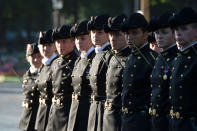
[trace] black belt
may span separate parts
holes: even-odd
[[[79,102],[81,100],[88,100],[89,102],[90,99],[91,98],[87,96],[89,95],[85,96],[83,94],[83,96],[77,93],[75,93],[73,92],[72,96],[72,100],[78,101]]]
[[[126,107],[122,107],[122,111],[124,115],[128,115],[133,114],[139,112],[144,112],[148,114],[148,107],[146,106],[142,107],[134,108],[133,109]]]
[[[105,101],[105,108],[111,111],[112,110],[117,109],[121,109],[121,105],[119,104],[113,103],[115,102]]]
[[[106,96],[100,96],[92,94],[91,96],[91,100],[94,101],[102,101],[106,99]]]
[[[71,97],[67,96],[66,97],[62,95],[63,96],[57,96],[55,95],[52,99],[52,103],[59,106],[63,106],[67,103],[70,103],[71,101]]]
[[[197,113],[180,113],[182,112],[174,111],[172,108],[170,111],[170,114],[169,114],[171,118],[181,119],[188,118],[197,118]]]

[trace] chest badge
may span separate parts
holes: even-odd
[[[166,80],[167,80],[168,77],[167,74],[169,70],[169,67],[168,66],[164,66],[164,72],[163,79]]]

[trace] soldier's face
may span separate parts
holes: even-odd
[[[143,31],[141,28],[138,28],[134,29],[130,29],[125,33],[125,37],[128,45],[129,45],[130,48],[135,50],[136,49],[135,46],[139,47],[138,48],[143,45],[146,41],[147,39],[148,33]]]
[[[57,50],[60,55],[65,55],[73,51],[74,47],[74,45],[75,45],[73,40],[69,38],[70,39],[62,39],[55,41],[55,43]]]
[[[175,40],[173,32],[174,33],[170,28],[162,28],[155,31],[155,38],[159,48],[160,48],[164,49],[168,47],[174,43],[175,43]]]
[[[87,52],[88,50],[92,45],[92,43],[90,35],[89,34],[87,35],[81,35],[76,37],[75,39],[75,43],[78,50],[82,52]]]
[[[117,50],[117,51],[121,49],[125,46],[126,46],[126,41],[124,35],[124,33],[120,31],[111,31],[113,32],[109,32],[108,34],[110,42],[111,45],[113,50]]]
[[[43,57],[42,57],[40,53],[36,53],[30,56],[27,56],[27,60],[30,64],[30,66],[32,66],[36,68],[39,68],[40,67],[42,63],[41,62]]]
[[[109,40],[107,33],[104,32],[104,30],[92,30],[90,31],[92,43],[96,46],[101,46],[108,42]]]
[[[52,55],[56,50],[55,44],[53,43],[49,43],[51,44],[39,45],[38,47],[41,54],[44,58],[50,58]]]
[[[176,28],[175,29],[175,37],[177,45],[178,48],[181,49],[185,48],[186,47],[197,40],[197,28],[193,28],[192,24],[186,24],[188,25],[183,25],[179,26]]]

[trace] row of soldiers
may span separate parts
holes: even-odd
[[[197,14],[191,7],[185,7],[175,14],[167,12],[157,17],[153,17],[148,23],[143,15],[138,13],[134,13],[127,18],[123,15],[112,17],[105,15],[94,16],[89,20],[85,20],[72,26],[64,25],[56,29],[40,32],[40,36],[37,44],[28,44],[26,52],[27,60],[30,64],[29,70],[24,74],[22,87],[24,88],[25,98],[23,102],[24,111],[19,124],[20,130],[33,131],[116,131],[192,131],[197,130],[196,126],[197,110],[197,81],[194,76],[197,76]],[[148,33],[153,32],[159,51],[154,51],[147,41]]]

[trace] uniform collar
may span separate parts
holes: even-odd
[[[134,55],[137,55],[141,53],[137,50],[139,49],[141,52],[142,50],[142,49],[148,45],[148,43],[144,43],[141,47],[132,52]]]
[[[114,51],[117,56],[122,56],[120,55],[124,54],[125,51],[128,50],[130,51],[130,49],[128,45],[127,45],[119,51],[117,52],[118,51]]]
[[[197,42],[195,42],[191,44],[184,48],[185,49],[179,50],[184,53],[186,51],[187,53],[187,50],[191,47],[192,47],[197,44]]]
[[[38,68],[33,68],[32,65],[29,69],[29,70],[31,74],[35,74],[38,73]]]
[[[80,57],[83,58],[87,59],[89,54],[95,49],[93,46],[85,53],[81,53]]]
[[[104,50],[103,49],[109,45],[111,44],[108,42],[103,45],[101,46],[103,47],[97,48],[99,47],[95,47],[95,52],[98,53],[102,53],[100,52]]]
[[[42,64],[46,65],[50,65],[53,60],[53,59],[57,57],[57,55],[58,54],[54,53],[53,54],[49,59],[45,58],[42,59]]]
[[[173,44],[167,48],[159,52],[162,54],[162,56],[166,56],[171,48],[175,47],[177,45],[175,43]]]

